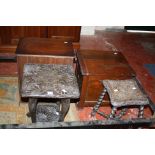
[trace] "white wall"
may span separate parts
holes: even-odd
[[[95,33],[95,26],[82,26],[81,31],[81,35],[94,35]]]
[[[124,26],[82,26],[81,33],[81,35],[94,35],[95,34],[95,30],[106,30],[109,29],[107,30],[113,29],[117,30],[124,29]]]
[[[124,26],[95,26],[95,30],[100,30],[113,29],[124,29]]]

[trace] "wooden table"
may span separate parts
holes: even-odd
[[[100,80],[111,79],[115,80],[126,79],[131,78],[135,76],[135,73],[129,65],[127,61],[121,53],[117,51],[111,51],[91,50],[79,50],[81,51],[77,52],[77,56],[78,62],[76,72],[77,75],[81,93],[80,97],[80,101],[78,105],[80,107],[90,106],[94,106],[103,88],[101,83]],[[104,102],[108,102],[109,100],[108,96],[105,96],[105,98]]]
[[[69,109],[70,101],[70,99],[75,99],[79,98],[80,94],[79,93],[79,88],[77,82],[77,80],[74,73],[73,67],[70,65],[50,64],[25,64],[24,67],[23,79],[22,83],[21,94],[22,97],[28,97],[29,99],[29,117],[30,115],[32,119],[32,123],[36,121],[36,112],[37,100],[40,98],[49,98],[56,99],[61,102],[62,106],[61,108],[60,119],[59,121],[63,121],[66,114]]]

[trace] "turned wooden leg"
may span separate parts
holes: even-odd
[[[101,93],[96,104],[93,108],[92,112],[91,113],[91,117],[95,116],[95,115],[99,108],[102,103],[104,97],[106,92],[106,88],[104,88]]]
[[[138,117],[141,118],[143,118],[144,112],[144,106],[140,106],[139,111]]]
[[[115,118],[119,119],[123,118],[121,117],[124,116],[126,114],[127,110],[127,108],[123,108],[118,115],[115,116]]]
[[[29,113],[26,114],[28,115],[26,116],[31,117],[32,121],[32,123],[35,123],[36,121],[36,111],[37,103],[37,99],[35,98],[29,98],[28,106],[29,108]]]
[[[61,99],[61,108],[60,117],[59,121],[64,121],[64,119],[70,107],[70,99]]]
[[[111,113],[109,117],[111,120],[111,118],[115,118],[115,116],[117,109],[116,107],[113,107]]]

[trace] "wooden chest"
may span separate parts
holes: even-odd
[[[17,58],[18,71],[19,79],[19,85],[21,85],[22,78],[23,72],[23,68],[24,64],[28,63],[47,64],[73,64],[74,58],[75,56],[72,43],[71,41],[63,39],[51,38],[24,38],[20,40],[16,50]]]
[[[101,91],[103,88],[100,82],[100,80],[107,79],[126,79],[131,78],[135,76],[135,73],[129,65],[127,61],[124,57],[120,52],[105,51],[89,50],[81,50],[77,52],[77,60],[78,58],[76,72],[78,79],[79,84],[81,93],[80,97],[80,101],[78,105],[79,107],[92,106],[95,104]],[[109,102],[109,100],[108,96],[106,96],[104,102]]]

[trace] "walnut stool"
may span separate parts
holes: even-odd
[[[138,106],[139,108],[139,112],[138,116],[139,118],[143,118],[144,110],[144,106],[149,104],[148,98],[147,97],[142,91],[139,87],[135,79],[128,79],[126,80],[103,80],[101,81],[104,86],[104,88],[96,104],[93,108],[91,115],[91,116],[95,116],[96,112],[97,113],[108,119],[117,118],[119,119],[120,118],[124,115],[128,107],[134,106]],[[112,107],[112,109],[111,114],[107,115],[102,112],[98,111],[101,104],[106,93],[108,93]],[[120,108],[122,109],[120,113],[116,115],[116,112],[118,108]]]

